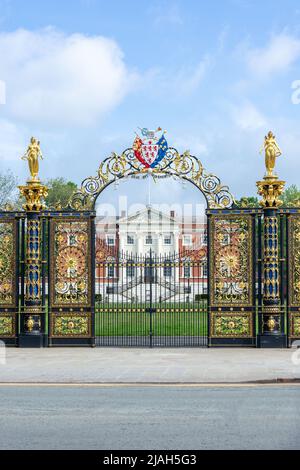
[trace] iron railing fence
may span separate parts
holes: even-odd
[[[207,258],[195,259],[191,257],[176,254],[165,256],[154,254],[151,250],[148,254],[138,255],[122,254],[118,257],[101,260],[96,263],[95,296],[95,307],[96,317],[95,325],[96,345],[101,346],[176,347],[196,347],[207,346],[208,324],[207,283]]]

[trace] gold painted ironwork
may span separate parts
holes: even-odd
[[[300,313],[294,312],[290,312],[289,323],[290,337],[291,339],[295,339],[300,338]]]
[[[25,197],[26,202],[23,206],[24,210],[28,212],[39,212],[44,210],[45,208],[44,200],[48,193],[48,188],[40,182],[38,175],[39,171],[39,158],[43,158],[40,147],[40,142],[36,139],[33,136],[25,154],[21,158],[28,161],[29,168],[31,177],[24,186],[19,186],[19,189],[22,196]]]
[[[258,194],[262,196],[262,201],[260,201],[260,205],[265,208],[277,208],[281,206],[283,202],[279,199],[283,192],[285,184],[285,181],[279,181],[276,176],[269,179],[266,176],[263,181],[258,181],[257,184],[258,190]]]
[[[11,338],[15,337],[16,333],[16,324],[15,315],[13,314],[5,314],[1,313],[0,316],[0,337],[5,338]]]
[[[274,173],[275,163],[278,156],[282,155],[281,151],[271,130],[265,138],[264,145],[260,152],[265,151],[265,158],[266,174],[262,181],[257,181],[258,194],[263,197],[261,202],[260,200],[260,205],[265,208],[279,208],[282,204],[280,197],[283,192],[285,184],[285,181],[279,180],[277,176]]]
[[[26,261],[26,290],[25,297],[26,301],[39,301],[41,297],[41,290],[40,267],[40,244],[41,240],[40,227],[40,221],[35,219],[31,219],[27,221],[27,238]]]
[[[216,312],[211,312],[211,332],[210,336],[213,338],[249,338],[253,337],[253,327],[252,312],[233,311],[227,312],[218,312],[214,311]]]
[[[274,178],[275,176],[273,173],[275,167],[276,159],[277,158],[282,155],[282,153],[276,141],[276,138],[272,131],[268,131],[270,132],[265,137],[264,144],[260,152],[260,153],[265,152],[265,164],[267,172],[266,175],[267,178]]]
[[[23,206],[23,209],[27,212],[39,212],[45,210],[45,205],[43,201],[46,197],[48,193],[48,188],[39,182],[29,181],[26,186],[19,186],[20,194],[25,197],[26,202]]]
[[[253,302],[253,292],[252,271],[253,267],[252,254],[252,237],[253,231],[251,215],[217,215],[211,217],[210,232],[210,238],[211,242],[210,251],[210,284],[211,306],[229,306],[233,305],[244,306],[252,306]]]
[[[39,171],[39,158],[43,159],[43,156],[40,147],[40,141],[39,141],[34,137],[32,137],[29,145],[27,149],[25,154],[21,157],[23,161],[24,160],[27,160],[31,177],[30,181],[34,182],[39,181],[38,175]]]
[[[16,247],[15,242],[16,238],[15,221],[6,221],[4,222],[0,222],[0,307],[13,307],[15,304],[15,265]]]
[[[288,222],[289,248],[290,254],[291,254],[289,262],[289,276],[290,298],[290,305],[294,307],[300,307],[300,214],[296,215],[291,215]]]
[[[275,300],[279,298],[279,274],[278,239],[278,220],[276,216],[265,216],[264,221],[264,266],[263,264],[264,272],[264,300],[266,301]]]
[[[91,249],[90,243],[90,224],[89,219],[64,218],[63,220],[55,219],[51,222],[52,226],[52,238],[53,256],[51,262],[51,285],[52,305],[57,306],[90,306],[91,300],[91,267],[89,254]]]
[[[91,314],[80,314],[74,313],[70,314],[66,313],[61,314],[59,313],[53,313],[51,317],[51,336],[54,338],[62,338],[66,337],[70,338],[74,338],[78,337],[83,338],[89,338],[91,335]]]
[[[29,316],[29,317],[26,322],[26,328],[29,333],[31,333],[33,330],[35,325],[35,321],[32,316]]]
[[[155,179],[171,177],[180,178],[191,182],[202,192],[206,199],[209,208],[231,208],[234,202],[234,197],[229,191],[228,187],[222,185],[220,179],[215,175],[206,173],[201,162],[187,150],[181,156],[175,148],[168,148],[165,158],[153,169],[145,168],[142,164],[135,156],[133,148],[126,150],[120,155],[114,153],[100,164],[98,171],[98,175],[94,177],[90,177],[83,181],[81,189],[76,191],[73,195],[70,202],[70,207],[76,210],[93,209],[96,200],[99,194],[110,184],[120,179],[129,177],[136,178],[151,176]]]

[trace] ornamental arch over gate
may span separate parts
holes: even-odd
[[[200,160],[187,151],[180,155],[177,150],[166,146],[163,154],[152,165],[148,164],[134,146],[119,155],[114,153],[100,164],[97,175],[84,180],[81,187],[71,198],[70,207],[74,212],[93,211],[98,197],[109,185],[123,178],[141,178],[152,177],[158,180],[171,177],[190,182],[204,195],[207,204],[208,226],[208,252],[209,264],[205,266],[208,274],[208,300],[201,308],[201,315],[210,313],[209,324],[205,320],[197,335],[209,336],[211,344],[230,344],[253,345],[255,341],[253,304],[254,300],[253,265],[252,261],[254,221],[250,214],[236,209],[234,197],[227,186],[223,185],[217,176],[206,172]],[[156,260],[139,258],[133,261],[132,270],[138,271],[140,267],[153,263],[153,272],[158,273],[162,265]],[[187,272],[186,264],[191,262],[188,257],[169,260]],[[100,261],[98,267],[101,272],[111,272],[114,268],[106,261]],[[170,306],[175,312],[186,312],[186,304]],[[163,310],[151,304],[148,309],[152,320],[152,313]],[[203,268],[197,259],[191,269],[198,272]],[[145,331],[145,326],[136,321],[136,331]],[[190,339],[181,343],[189,346],[196,345],[196,341]],[[117,267],[118,271],[123,270],[123,265],[129,261],[124,259]],[[111,286],[110,292],[119,303],[120,299]],[[105,298],[105,291],[100,294],[96,290],[96,297]],[[114,326],[115,331],[119,329],[117,321]],[[124,314],[120,323],[124,326]],[[99,329],[96,322],[96,337]],[[200,296],[194,294],[193,301]],[[181,289],[174,285],[172,290]],[[107,324],[101,328],[107,331]],[[139,304],[136,311],[141,311]],[[165,316],[167,308],[162,312]],[[112,308],[111,313],[116,310]],[[204,341],[199,342],[204,345]]]
[[[76,191],[72,197],[70,203],[70,207],[75,210],[93,210],[98,196],[111,184],[122,178],[131,178],[152,176],[159,179],[171,177],[179,178],[190,182],[194,185],[201,191],[205,198],[209,209],[230,209],[234,204],[234,197],[230,192],[228,186],[222,185],[221,180],[216,176],[205,171],[201,162],[198,158],[192,155],[187,151],[180,155],[176,149],[172,148],[168,148],[162,160],[153,168],[145,166],[142,162],[138,160],[135,149],[131,148],[126,150],[120,155],[113,153],[101,163],[96,176],[85,179],[82,184],[80,190]]]

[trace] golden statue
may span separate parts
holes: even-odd
[[[43,156],[40,147],[40,142],[36,138],[32,137],[29,145],[26,152],[22,158],[22,160],[27,160],[28,162],[30,172],[31,176],[31,181],[38,181],[39,165],[39,158],[43,159]]]
[[[259,153],[261,153],[265,150],[265,164],[267,171],[266,177],[276,177],[273,173],[274,167],[275,169],[276,158],[283,154],[282,153],[276,141],[275,135],[270,131],[266,137],[265,135],[265,141],[263,146]]]

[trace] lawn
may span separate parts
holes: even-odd
[[[96,336],[148,336],[152,330],[153,336],[205,336],[207,333],[207,310],[205,302],[200,303],[182,304],[160,304],[152,306],[157,310],[153,313],[147,313],[145,304],[138,305],[126,304],[106,304],[98,303],[96,306]]]

